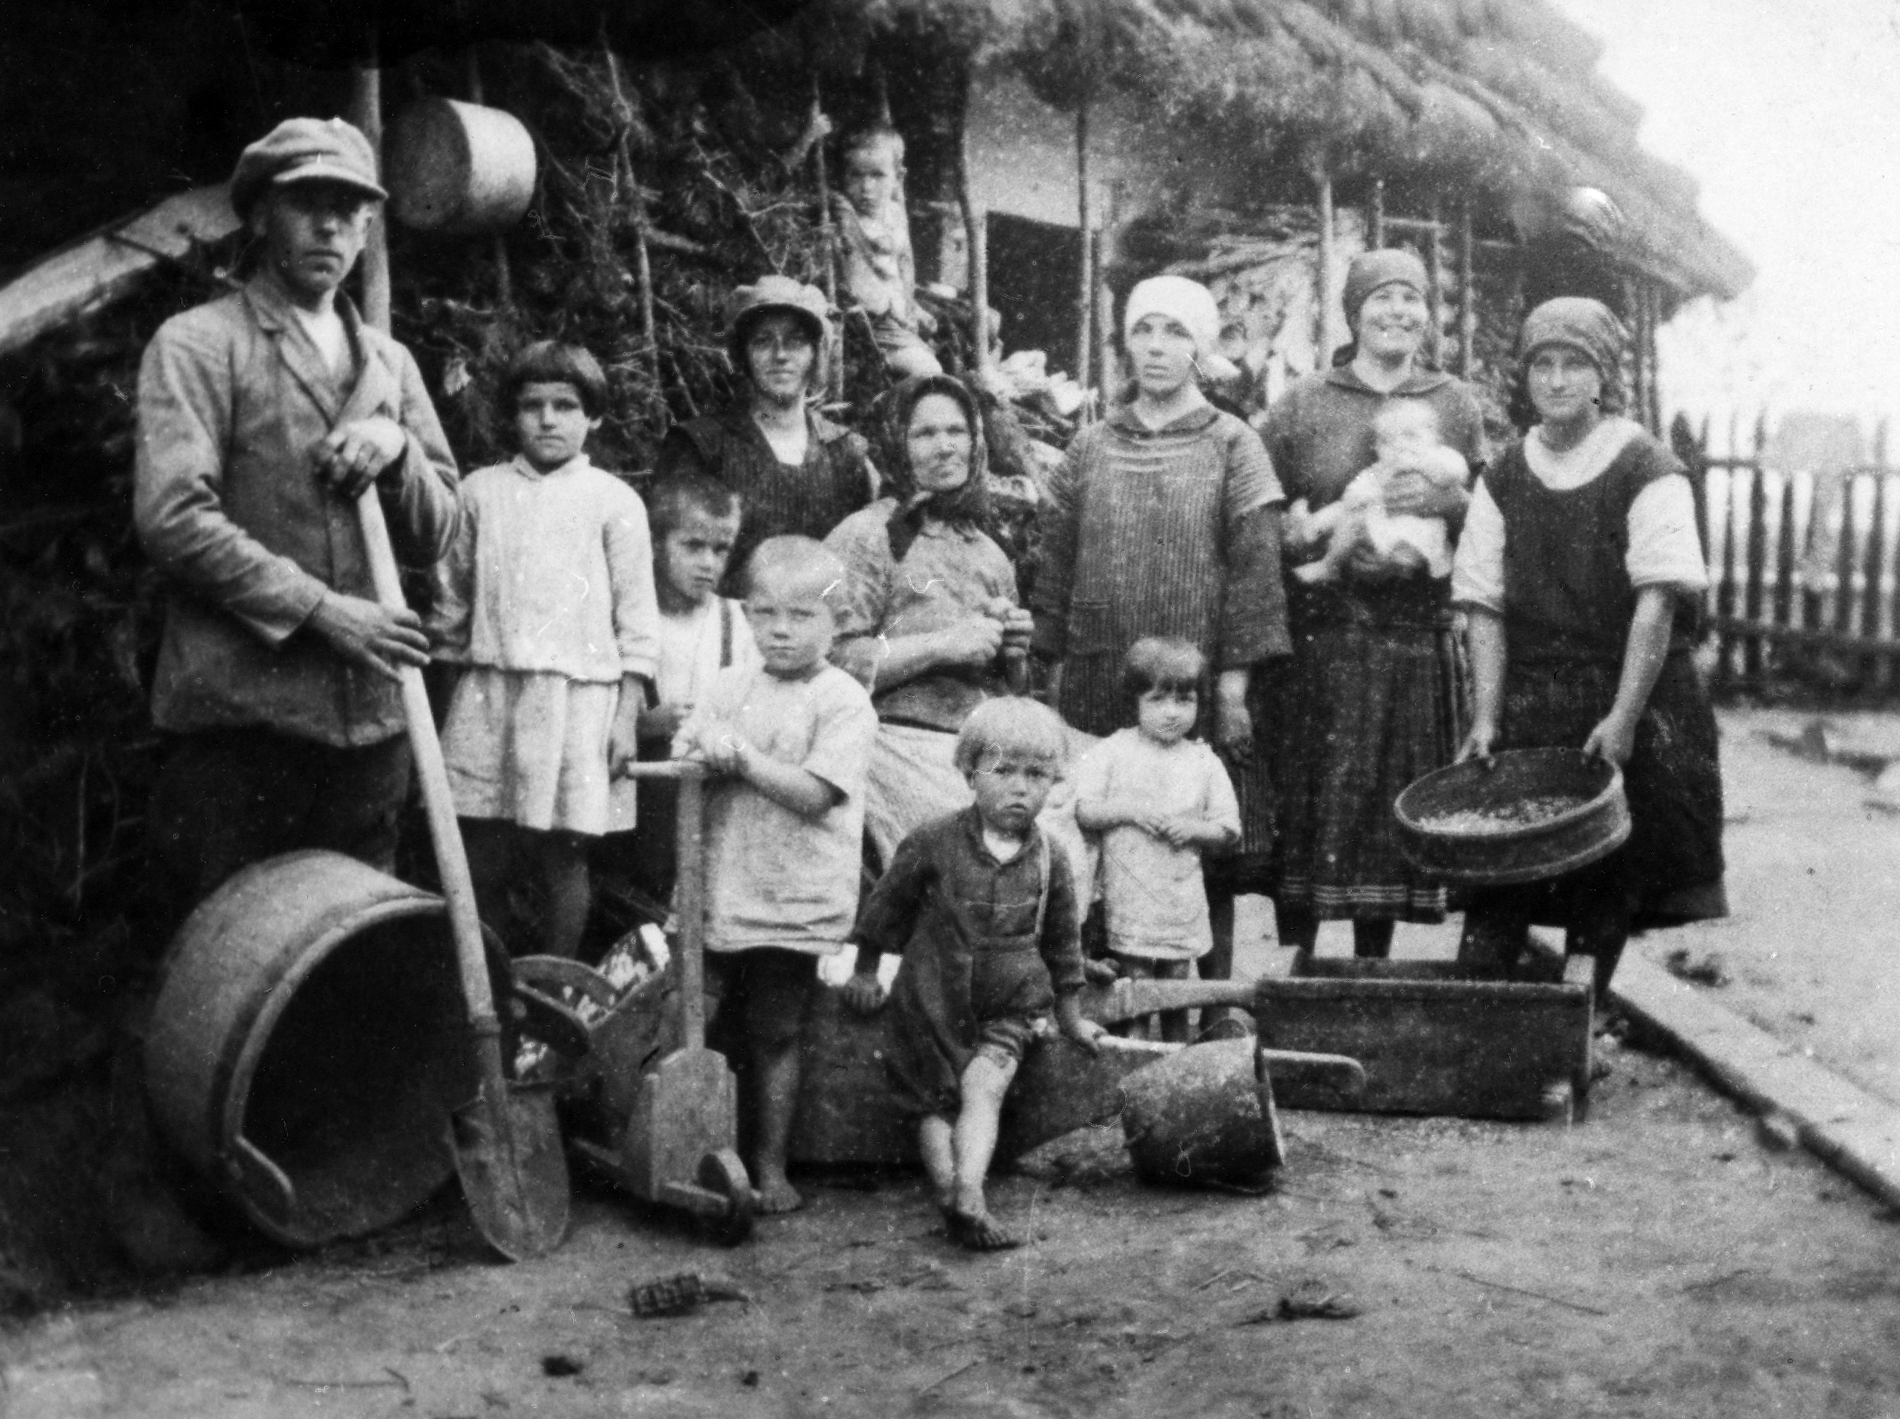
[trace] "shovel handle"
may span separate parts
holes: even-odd
[[[479,1043],[499,1038],[499,1032],[473,886],[439,740],[421,669],[412,665],[400,666],[403,709],[453,937],[469,1024]],[[393,611],[407,608],[382,506],[372,483],[355,503],[377,601]]]

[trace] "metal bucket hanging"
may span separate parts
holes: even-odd
[[[503,231],[522,218],[533,196],[537,170],[534,143],[526,128],[512,115],[500,109],[443,98],[427,98],[407,105],[390,126],[386,141],[385,175],[393,216],[411,229],[448,235],[473,235]]]
[[[148,1088],[155,1120],[182,1157],[221,1187],[261,1231],[287,1245],[308,1247],[377,1230],[414,1210],[453,1175],[449,1114],[469,1093],[462,998],[443,900],[333,851],[304,851],[273,858],[241,871],[192,912],[170,950],[145,1045]]]

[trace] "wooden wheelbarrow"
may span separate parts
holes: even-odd
[[[704,947],[703,767],[687,761],[632,765],[631,776],[678,781],[678,943],[666,970],[622,992],[598,972],[568,959],[533,955],[514,962],[518,987],[535,1033],[551,1040],[561,1033],[546,1026],[559,1019],[587,1039],[559,1087],[568,1108],[569,1148],[643,1201],[682,1209],[700,1219],[719,1240],[735,1245],[750,1235],[757,1199],[737,1150],[736,1080],[724,1056],[705,1046]]]

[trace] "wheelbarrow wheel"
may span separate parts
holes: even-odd
[[[716,1241],[726,1246],[736,1246],[750,1238],[756,1213],[756,1195],[743,1164],[733,1149],[723,1149],[707,1154],[702,1158],[698,1172],[699,1185],[727,1199],[727,1208],[722,1216],[707,1219],[708,1230]]]

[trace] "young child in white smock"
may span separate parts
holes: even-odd
[[[1234,847],[1241,835],[1239,804],[1225,767],[1207,742],[1188,738],[1199,717],[1206,658],[1190,641],[1148,636],[1131,646],[1122,668],[1122,692],[1135,706],[1137,725],[1114,733],[1085,755],[1076,774],[1076,819],[1083,832],[1099,835],[1101,880],[1109,949],[1127,976],[1186,978],[1190,962],[1210,951],[1213,943],[1202,865],[1203,852]],[[1162,1014],[1162,1037],[1173,1042],[1187,1039],[1187,1013],[1179,1010]]]
[[[1309,584],[1335,581],[1349,558],[1361,547],[1370,547],[1384,564],[1414,568],[1423,565],[1435,579],[1451,574],[1451,544],[1445,518],[1388,513],[1385,503],[1390,478],[1402,472],[1419,473],[1435,486],[1463,485],[1470,471],[1461,454],[1441,443],[1437,417],[1431,405],[1420,399],[1393,399],[1374,415],[1371,426],[1378,461],[1356,476],[1335,503],[1311,513],[1302,499],[1290,509],[1289,519],[1302,519],[1310,534],[1327,534],[1329,539],[1322,558],[1295,568],[1293,574]]]
[[[535,869],[546,898],[537,936],[521,944],[542,954],[574,955],[592,905],[587,840],[634,827],[634,784],[614,774],[636,756],[638,719],[657,665],[658,619],[647,518],[640,497],[619,478],[590,464],[583,447],[605,408],[606,381],[599,365],[584,348],[547,341],[528,346],[510,366],[502,392],[520,451],[512,461],[475,471],[461,485],[462,517],[450,554],[438,567],[437,600],[429,625],[435,660],[460,667],[443,732],[443,752],[483,917],[498,928],[507,911],[510,889],[524,867]]]

